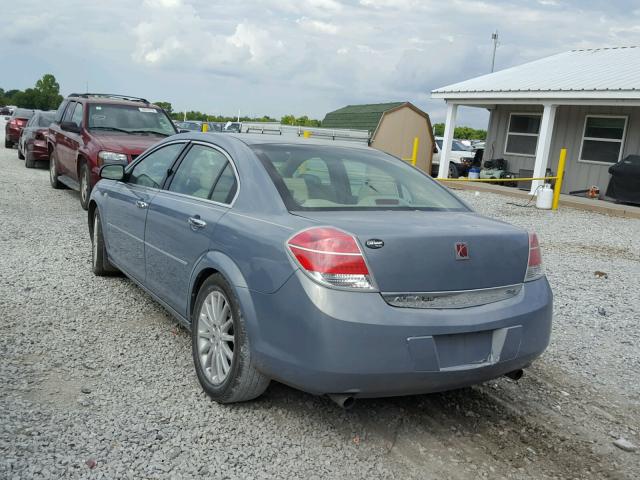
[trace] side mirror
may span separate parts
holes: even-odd
[[[60,128],[64,131],[66,131],[74,133],[80,133],[81,129],[78,125],[73,122],[61,122],[60,124]]]
[[[100,179],[106,179],[120,181],[124,180],[124,166],[117,164],[111,164],[103,166],[100,170]]]

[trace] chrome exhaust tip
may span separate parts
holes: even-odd
[[[328,397],[335,403],[343,409],[348,410],[352,408],[355,404],[356,400],[352,395],[346,394],[329,394]]]

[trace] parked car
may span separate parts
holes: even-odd
[[[33,168],[36,161],[49,161],[47,140],[48,134],[48,128],[55,118],[55,111],[36,111],[22,131],[18,144],[18,157],[25,160],[25,164],[26,168]]]
[[[5,126],[5,148],[12,148],[18,141],[22,132],[28,121],[34,115],[34,110],[20,108],[16,108],[11,115]]]
[[[548,345],[552,316],[552,293],[544,275],[538,239],[534,233],[477,214],[445,187],[401,160],[377,150],[352,143],[243,134],[188,133],[172,137],[151,148],[130,165],[106,165],[90,199],[88,217],[94,274],[105,275],[120,269],[191,330],[193,358],[198,379],[208,395],[222,403],[248,400],[259,396],[273,379],[314,394],[326,394],[345,407],[356,398],[424,393],[463,387],[506,374],[516,378]]]
[[[165,137],[176,134],[177,130],[165,111],[141,98],[116,95],[86,93],[71,95],[63,101],[49,130],[48,146],[50,159],[50,181],[53,188],[69,187],[80,191],[80,199],[83,209],[87,208],[91,190],[99,178],[99,168],[105,164],[112,163],[128,164],[145,150]]]
[[[12,114],[12,109],[7,106],[3,106],[5,107],[0,107],[0,116],[8,116]]]
[[[177,128],[181,131],[202,131],[202,122],[198,121],[185,121],[181,122],[176,122],[176,124]]]
[[[452,142],[452,149],[449,158],[449,178],[457,178],[468,171],[473,162],[474,154],[473,148],[469,147],[454,139]],[[443,137],[435,137],[435,142],[434,151],[432,159],[432,174],[437,177],[438,174],[439,162],[443,141]]]
[[[207,122],[208,126],[208,131],[213,132],[222,132],[224,127],[224,124],[219,122]]]

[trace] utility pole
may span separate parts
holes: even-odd
[[[493,33],[492,33],[491,37],[493,44],[493,48],[491,66],[491,72],[494,72],[495,62],[496,51],[498,43],[498,32],[497,30]]]

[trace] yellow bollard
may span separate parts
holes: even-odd
[[[417,162],[418,151],[419,143],[419,137],[415,137],[414,139],[412,155],[411,160],[412,165],[415,166]]]
[[[557,179],[555,185],[553,198],[552,205],[552,210],[557,210],[558,208],[560,193],[562,185],[565,165],[567,151],[566,148],[562,148],[560,154],[557,173]]]
[[[202,125],[202,132],[207,132],[209,130],[209,126],[208,123],[204,122]]]
[[[311,132],[306,130],[303,133],[303,137],[306,138],[310,138],[311,136]]]

